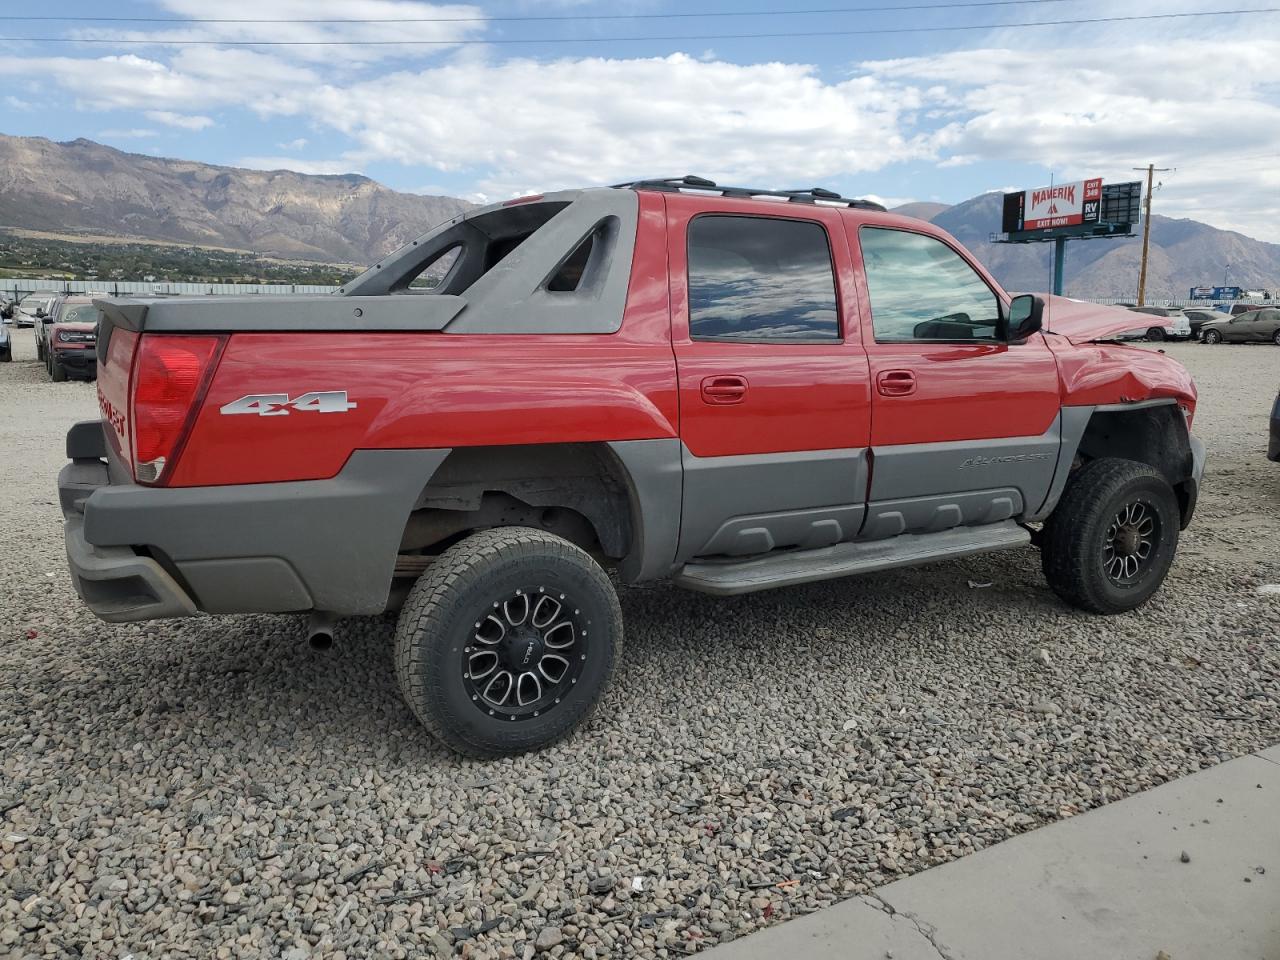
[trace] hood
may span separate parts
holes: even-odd
[[[96,323],[84,322],[60,322],[53,325],[50,329],[55,332],[64,330],[91,333],[96,331]]]
[[[1045,302],[1043,330],[1064,336],[1074,344],[1113,339],[1123,332],[1154,327],[1173,328],[1174,318],[1139,313],[1120,307],[1091,303],[1053,295],[1042,295]]]

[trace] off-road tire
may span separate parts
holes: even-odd
[[[56,355],[50,352],[47,364],[50,377],[53,382],[65,382],[68,378],[66,367],[57,359]]]
[[[1224,341],[1220,332],[1216,330],[1210,330],[1204,332],[1202,339],[1203,342],[1207,344],[1218,344]]]
[[[1151,342],[1164,342],[1167,338],[1164,328],[1158,327],[1152,327],[1147,332],[1146,339]]]
[[[415,583],[400,613],[395,633],[395,657],[398,682],[408,704],[430,734],[458,753],[477,758],[494,758],[544,748],[573,732],[594,711],[607,686],[620,653],[623,633],[622,616],[615,590],[607,574],[585,551],[564,539],[535,528],[505,527],[475,533],[446,550]],[[571,597],[580,616],[580,632],[585,632],[585,660],[572,666],[581,673],[561,699],[543,713],[514,720],[488,709],[464,680],[463,652],[475,642],[478,623],[505,597],[538,583]]]
[[[1069,605],[1094,613],[1109,614],[1131,611],[1146,602],[1161,587],[1175,556],[1181,518],[1175,494],[1163,476],[1149,465],[1118,458],[1103,458],[1089,462],[1072,475],[1059,502],[1045,524],[1041,557],[1044,574],[1053,591]],[[1152,508],[1158,520],[1159,537],[1148,564],[1140,573],[1135,583],[1121,584],[1109,577],[1104,567],[1103,551],[1111,522],[1125,505],[1136,500]]]

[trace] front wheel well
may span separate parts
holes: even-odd
[[[1117,458],[1146,464],[1159,472],[1174,490],[1185,523],[1194,507],[1193,460],[1188,423],[1180,406],[1172,402],[1131,409],[1100,409],[1094,411],[1078,446],[1073,472],[1088,462],[1105,458]]]

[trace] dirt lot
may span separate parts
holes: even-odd
[[[15,331],[17,361],[0,368],[0,811],[0,955],[69,957],[546,956],[683,955],[1280,739],[1280,597],[1256,589],[1280,581],[1280,466],[1264,460],[1266,415],[1280,378],[1280,347],[1171,346],[1199,380],[1202,397],[1195,428],[1209,447],[1208,475],[1199,511],[1164,590],[1140,612],[1100,619],[1066,609],[1045,587],[1033,549],[719,602],[662,586],[623,592],[628,633],[619,675],[593,723],[570,741],[539,755],[492,763],[464,762],[436,747],[418,727],[394,687],[390,620],[344,623],[334,649],[319,655],[304,644],[302,618],[257,616],[110,627],[82,610],[66,578],[55,486],[67,426],[97,413],[91,384],[47,382],[26,330]]]

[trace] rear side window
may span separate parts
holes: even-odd
[[[808,342],[840,340],[840,333],[832,260],[826,232],[818,223],[783,219],[712,215],[696,217],[688,227],[688,291],[691,339],[701,340]]]
[[[994,292],[969,264],[943,241],[924,235],[891,229],[863,227],[859,232],[876,342],[993,341],[1000,338],[1000,304]]]

